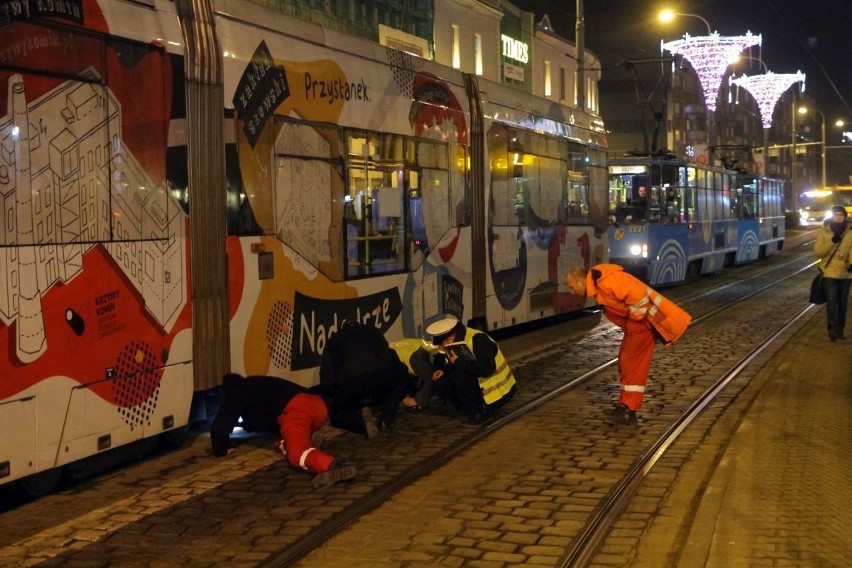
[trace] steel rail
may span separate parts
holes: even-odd
[[[263,568],[276,568],[289,566],[359,518],[381,505],[391,497],[415,481],[438,468],[462,452],[511,422],[600,373],[618,362],[617,356],[573,378],[556,388],[522,405],[516,409],[485,424],[453,446],[441,451],[404,471],[398,476],[342,510],[332,518],[259,566]],[[716,314],[753,296],[810,268],[813,263],[789,275],[753,291],[695,318],[689,326],[697,325]]]
[[[579,535],[574,539],[568,552],[558,564],[560,568],[581,568],[589,565],[627,502],[659,459],[693,421],[716,397],[735,378],[760,354],[809,311],[814,308],[814,304],[809,304],[786,322],[770,336],[736,364],[698,398],[676,422],[672,424],[641,458],[637,460],[628,472],[595,510]]]

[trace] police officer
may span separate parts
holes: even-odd
[[[427,326],[426,333],[432,336],[432,344],[443,351],[435,356],[436,371],[433,377],[432,392],[438,396],[453,403],[455,407],[468,416],[468,424],[480,424],[489,419],[490,409],[505,403],[514,393],[516,382],[505,358],[496,343],[484,332],[467,328],[454,317],[448,316]],[[447,350],[447,346],[459,342],[465,343],[473,357],[460,356],[455,350]]]

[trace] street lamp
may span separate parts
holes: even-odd
[[[706,19],[699,15],[686,13],[677,13],[669,9],[665,9],[660,12],[659,18],[662,22],[667,23],[673,21],[675,17],[681,16],[688,17],[692,17],[697,18],[704,22],[707,28],[708,36],[712,35],[711,27],[709,23]]]
[[[826,188],[826,147],[825,149],[826,141],[826,119],[824,114],[820,111],[816,109],[809,109],[803,106],[798,109],[799,114],[805,114],[811,110],[819,114],[821,118],[821,148],[822,184],[822,188]]]

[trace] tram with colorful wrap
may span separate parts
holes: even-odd
[[[605,139],[601,118],[383,46],[296,19],[258,3],[241,0],[69,0],[47,3],[3,0],[0,15],[0,265],[0,396],[0,484],[16,482],[33,495],[51,490],[67,467],[136,441],[180,437],[198,395],[217,385],[225,372],[281,376],[305,385],[316,384],[325,342],[345,321],[354,319],[380,328],[390,340],[422,336],[426,325],[448,313],[479,329],[498,329],[584,308],[586,301],[571,295],[561,282],[569,267],[605,261],[607,231]]]
[[[687,162],[672,156],[630,156],[609,160],[609,261],[620,265],[652,286],[677,284],[697,275],[719,272],[723,267],[749,262],[775,254],[782,249],[785,235],[784,181],[706,165]]]

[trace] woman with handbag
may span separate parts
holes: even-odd
[[[841,205],[836,205],[831,209],[832,217],[823,223],[823,227],[819,229],[814,247],[814,255],[820,258],[820,269],[823,276],[822,280],[826,301],[826,310],[829,339],[833,342],[845,338],[844,332],[849,293],[852,286],[852,239],[852,230],[848,221],[846,209]]]

